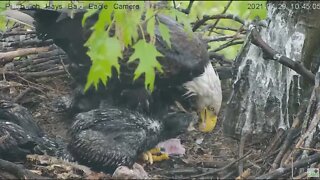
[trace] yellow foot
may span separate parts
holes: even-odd
[[[161,149],[159,148],[154,148],[144,153],[143,154],[143,160],[149,162],[151,164],[153,164],[153,162],[157,162],[169,159],[169,155],[166,153],[161,152]]]

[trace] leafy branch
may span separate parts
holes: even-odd
[[[101,10],[98,20],[92,27],[93,31],[85,46],[89,48],[88,54],[92,62],[85,88],[86,91],[93,85],[97,90],[100,80],[105,86],[112,75],[112,68],[115,68],[119,76],[120,72],[120,66],[118,60],[121,59],[125,48],[133,47],[134,53],[129,58],[127,63],[131,63],[136,60],[140,61],[135,71],[133,81],[145,74],[145,88],[153,92],[156,71],[162,73],[163,71],[161,65],[157,60],[157,57],[164,56],[155,48],[155,33],[156,23],[163,40],[171,47],[170,36],[170,30],[166,25],[160,22],[156,15],[160,12],[176,18],[184,24],[186,28],[191,32],[190,24],[185,15],[185,14],[173,9],[159,10],[142,2],[134,2],[136,6],[139,5],[139,9],[127,11],[115,11],[111,8]],[[98,11],[95,10],[88,10],[83,17],[82,25],[84,25],[87,19],[92,15]],[[109,7],[115,3],[120,4],[128,4],[128,2],[116,1],[107,1],[103,4]],[[108,32],[111,27],[115,27],[115,32],[112,37]],[[139,31],[141,32],[143,39],[139,38]],[[145,22],[146,24],[146,29],[142,28]],[[145,19],[143,22],[143,15],[145,15]],[[146,34],[148,34],[148,39],[146,38]],[[104,29],[108,26],[107,30]]]

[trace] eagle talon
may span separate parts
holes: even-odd
[[[153,162],[157,162],[169,159],[169,155],[166,153],[162,152],[162,149],[160,148],[154,148],[144,153],[143,154],[143,160],[148,162],[149,164],[153,164]]]

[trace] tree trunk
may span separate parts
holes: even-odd
[[[280,129],[286,130],[291,127],[295,118],[301,110],[305,114],[314,87],[314,83],[308,81],[306,76],[279,63],[283,55],[297,64],[303,64],[308,72],[313,72],[312,77],[318,71],[320,62],[320,21],[316,19],[320,16],[320,3],[310,3],[309,10],[303,8],[304,3],[294,2],[268,2],[268,17],[270,21],[267,28],[260,28],[259,33],[263,40],[267,44],[273,49],[279,53],[273,57],[267,56],[265,52],[259,47],[251,43],[252,37],[249,32],[247,40],[235,61],[235,74],[232,94],[226,106],[223,118],[223,130],[225,135],[236,137],[252,134],[256,134],[257,139],[265,137],[270,137],[270,133],[274,133]],[[314,116],[320,116],[315,114]]]

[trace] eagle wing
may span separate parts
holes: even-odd
[[[209,59],[208,55],[207,50],[200,38],[197,37],[195,33],[189,32],[189,33],[184,30],[183,26],[171,18],[167,16],[162,15],[158,15],[160,22],[164,24],[169,28],[170,32],[171,48],[169,48],[165,41],[161,38],[158,25],[156,29],[156,48],[165,56],[157,58],[162,65],[164,70],[164,74],[159,74],[161,75],[157,78],[161,81],[158,83],[164,83],[164,85],[181,85],[186,82],[189,81],[203,73],[205,66],[209,63]]]
[[[155,90],[162,90],[173,87],[181,87],[185,82],[189,81],[203,73],[205,67],[209,61],[207,50],[201,40],[194,34],[185,32],[184,27],[170,17],[163,15],[157,15],[157,19],[168,27],[170,31],[171,49],[161,36],[158,25],[156,25],[156,41],[155,45],[157,49],[165,57],[156,57],[163,67],[163,73],[156,72]],[[87,18],[84,28],[81,23],[85,10],[79,10],[70,15],[71,10],[56,11],[52,10],[34,9],[21,11],[34,18],[33,24],[40,37],[48,39],[53,39],[55,43],[67,53],[71,61],[69,70],[75,78],[76,82],[84,86],[86,82],[88,73],[91,65],[91,61],[87,54],[87,49],[84,45],[91,33],[91,28],[98,19],[98,12]],[[128,64],[127,62],[130,56],[133,52],[133,48],[127,48],[124,53],[123,59],[119,61],[120,65],[120,77],[114,74],[108,82],[107,92],[101,83],[102,94],[111,94],[115,100],[117,105],[121,104],[123,105],[130,104],[134,107],[138,107],[144,111],[148,111],[149,107],[150,101],[161,101],[162,98],[156,98],[156,100],[144,90],[144,75],[133,82],[133,78],[134,72],[138,64],[138,60]],[[130,96],[135,98],[128,98],[123,95],[125,91],[133,91],[129,93],[139,94],[144,96]],[[91,89],[86,92],[86,96],[93,97],[98,93]],[[7,14],[12,18],[21,19],[19,14],[12,12]],[[111,35],[115,32],[112,28],[110,31]]]

